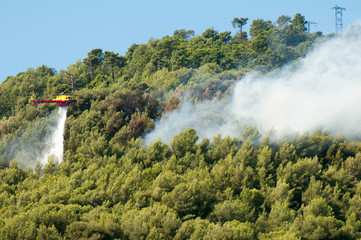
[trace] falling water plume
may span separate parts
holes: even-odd
[[[47,163],[49,157],[53,156],[58,162],[61,162],[63,158],[63,139],[65,127],[65,124],[67,113],[68,106],[63,106],[63,107],[59,107],[57,115],[57,121],[56,123],[54,132],[52,133],[47,141],[47,150],[45,150],[41,158],[40,157],[40,161],[43,165]]]

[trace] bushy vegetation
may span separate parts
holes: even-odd
[[[177,134],[169,145],[158,141],[144,147],[141,137],[153,128],[154,123],[161,115],[178,108],[184,98],[189,98],[194,102],[223,97],[228,94],[234,82],[240,80],[249,71],[269,72],[305,55],[315,42],[324,38],[321,33],[306,34],[304,16],[297,14],[292,18],[285,16],[279,17],[275,26],[269,21],[258,19],[252,22],[248,38],[247,33],[242,31],[234,36],[209,29],[197,36],[190,30],[176,30],[174,35],[131,46],[125,56],[100,49],[93,49],[86,58],[57,73],[54,69],[43,66],[9,77],[0,84],[0,223],[0,239],[274,239],[359,239],[361,230],[361,143],[345,141],[322,132],[301,135],[287,141],[273,141],[268,137],[260,138],[257,129],[249,128],[239,138],[221,137],[200,140],[195,129],[189,128]],[[40,98],[50,98],[65,90],[72,91],[78,99],[77,103],[69,106],[64,139],[64,160],[60,163],[52,158],[43,166],[29,150],[31,161],[24,162],[24,151],[18,151],[25,143],[35,151],[42,151],[38,143],[47,137],[52,120],[49,116],[57,106],[49,105],[32,106],[29,96]],[[242,27],[248,20],[240,17],[232,22],[235,27]]]

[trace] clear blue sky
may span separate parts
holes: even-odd
[[[133,43],[146,43],[151,38],[161,38],[166,35],[172,35],[175,30],[179,29],[194,30],[196,35],[200,35],[206,28],[213,28],[219,32],[232,31],[233,36],[237,31],[232,27],[231,22],[234,17],[248,17],[249,21],[245,28],[247,32],[252,20],[259,18],[275,22],[280,15],[288,15],[292,17],[297,13],[301,13],[307,20],[317,22],[316,26],[312,25],[311,32],[320,31],[326,34],[333,32],[335,28],[335,20],[334,11],[330,9],[336,5],[345,7],[343,18],[344,30],[351,24],[361,20],[361,3],[357,0],[304,0],[300,1],[288,0],[225,0],[221,1],[209,0],[134,0],[130,1],[116,0],[22,0],[0,0],[0,82],[5,80],[7,76],[14,76],[18,73],[26,71],[30,67],[34,68],[44,65],[54,68],[58,71],[86,57],[88,52],[95,48],[100,48],[106,51],[113,51],[123,55]]]

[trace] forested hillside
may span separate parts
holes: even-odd
[[[44,65],[7,78],[0,86],[0,239],[359,239],[361,228],[361,142],[352,142],[320,132],[298,135],[287,141],[274,141],[266,136],[261,137],[257,129],[249,127],[238,138],[220,137],[199,140],[196,129],[188,128],[177,134],[169,145],[158,140],[145,147],[141,138],[153,128],[157,119],[180,106],[185,99],[196,102],[220,99],[228,95],[236,81],[240,81],[250,71],[268,73],[305,56],[312,47],[330,36],[324,36],[320,33],[306,33],[306,23],[301,13],[292,17],[280,16],[275,23],[261,19],[251,21],[249,33],[242,31],[232,36],[230,32],[219,32],[210,28],[198,36],[191,30],[176,30],[173,35],[130,46],[124,57],[109,50],[93,49],[86,58],[71,65],[67,69],[57,72],[52,68]],[[77,103],[69,106],[65,129],[63,162],[51,157],[44,166],[37,160],[37,154],[49,133],[55,105],[39,105],[34,107],[29,97],[33,96],[42,99],[52,98],[62,91],[68,91],[78,98]],[[248,22],[246,18],[235,18],[232,23],[238,30]]]

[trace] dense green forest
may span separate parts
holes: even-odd
[[[248,18],[236,18],[231,22],[239,32],[233,36],[228,32],[218,32],[210,27],[198,36],[191,30],[176,30],[173,35],[130,46],[125,56],[95,48],[83,59],[58,72],[45,65],[7,78],[0,86],[0,239],[263,239],[361,239],[361,142],[353,142],[321,132],[303,134],[286,141],[274,141],[258,133],[257,129],[250,127],[238,138],[216,136],[212,139],[199,139],[196,129],[188,128],[176,135],[170,144],[157,141],[145,147],[141,138],[154,127],[155,121],[168,112],[178,108],[184,99],[199,102],[227,96],[236,81],[240,81],[250,71],[268,73],[305,56],[312,47],[333,36],[323,36],[321,32],[307,34],[306,21],[300,13],[292,17],[281,15],[275,23],[261,19],[253,20],[247,33],[241,30]],[[52,158],[43,166],[33,152],[41,151],[40,143],[48,137],[56,104],[33,106],[29,96],[46,99],[66,90],[77,97],[78,102],[69,106],[65,129],[63,162]],[[25,155],[32,160],[24,161]]]

